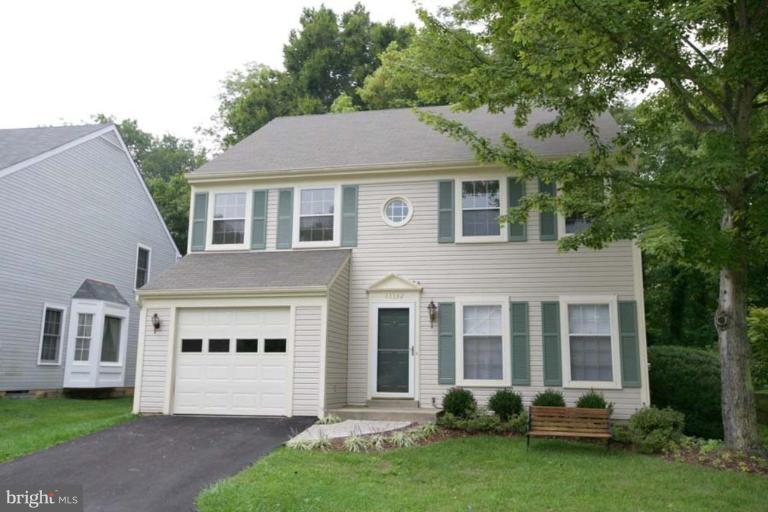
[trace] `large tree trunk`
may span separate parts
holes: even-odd
[[[721,402],[726,447],[750,453],[763,450],[758,431],[752,380],[750,370],[750,347],[747,336],[746,307],[747,254],[737,254],[735,263],[721,269],[718,308],[715,320],[718,333],[721,368],[722,393]],[[723,217],[722,226],[725,230],[733,228],[733,211],[728,208]]]

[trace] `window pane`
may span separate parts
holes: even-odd
[[[264,348],[264,353],[282,353],[286,352],[286,339],[265,339]]]
[[[499,336],[466,336],[465,334],[463,351],[464,359],[464,379],[490,380],[499,380],[503,378],[502,338]]]
[[[480,181],[462,182],[462,209],[473,208],[478,208],[482,209],[497,208],[500,206],[499,192],[499,181],[494,180],[492,181]]]
[[[246,193],[223,193],[215,195],[214,219],[245,219],[245,211]]]
[[[315,216],[311,217],[300,217],[300,224],[299,241],[329,241],[333,240],[333,216]]]
[[[87,361],[89,358],[93,314],[81,313],[78,316],[77,336],[76,337],[74,359],[77,361]]]
[[[182,339],[181,352],[202,352],[202,339]]]
[[[575,234],[581,232],[585,230],[591,225],[591,221],[587,220],[582,214],[576,214],[566,217],[565,226],[565,230],[567,234]]]
[[[393,199],[388,202],[385,209],[385,213],[387,217],[392,223],[397,224],[403,223],[407,219],[409,212],[409,208],[408,203],[401,199]]]
[[[213,231],[212,244],[242,244],[244,241],[244,220],[214,220],[213,225]]]
[[[239,353],[254,353],[258,352],[258,339],[238,339],[236,343],[236,351]]]
[[[610,336],[570,336],[571,378],[575,381],[612,381],[611,340]]]
[[[500,336],[502,332],[501,321],[501,306],[464,306],[463,311],[463,327],[465,335],[493,335]]]
[[[334,212],[334,194],[335,192],[333,188],[321,189],[302,190],[301,195],[300,216],[310,215],[332,215]]]
[[[58,350],[61,333],[62,311],[55,309],[46,309],[43,330],[43,335],[40,359],[41,361],[56,362],[58,358]]]
[[[230,340],[228,339],[209,339],[208,353],[214,353],[229,352],[229,348]]]
[[[149,250],[140,247],[138,250],[136,270],[136,280],[135,287],[139,288],[147,283],[149,264]]]
[[[610,317],[608,304],[581,304],[579,305],[569,305],[569,333],[580,335],[610,335]]]
[[[497,208],[492,210],[464,210],[462,214],[462,232],[464,236],[498,236],[500,233],[500,225],[498,219],[500,213]]]
[[[101,362],[119,362],[119,357],[121,322],[121,318],[106,316],[105,319],[101,351]]]

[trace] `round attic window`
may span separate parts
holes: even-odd
[[[386,224],[395,227],[399,227],[403,226],[409,222],[413,213],[413,209],[409,201],[402,197],[395,197],[386,202],[383,209],[383,217]]]

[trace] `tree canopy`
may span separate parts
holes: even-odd
[[[250,64],[243,70],[233,71],[223,82],[217,119],[222,145],[231,146],[277,116],[323,113],[331,111],[335,101],[340,100],[336,108],[345,111],[367,108],[357,92],[365,80],[380,64],[379,55],[392,44],[406,48],[415,30],[411,25],[399,27],[392,20],[384,23],[371,21],[369,13],[360,3],[338,16],[332,9],[323,6],[304,9],[300,21],[301,27],[291,32],[283,50],[285,71],[276,70],[260,64]]]
[[[519,125],[525,124],[532,107],[546,108],[558,114],[553,121],[536,127],[533,132],[541,137],[579,131],[592,143],[590,153],[554,161],[539,159],[507,137],[498,143],[480,138],[461,125],[427,113],[420,116],[437,129],[471,145],[480,161],[505,165],[523,177],[558,183],[557,197],[531,194],[507,218],[519,221],[535,208],[585,216],[591,223],[590,228],[561,240],[562,249],[600,248],[618,239],[635,239],[653,257],[719,275],[718,303],[711,305],[718,334],[721,357],[725,437],[729,447],[752,450],[759,446],[750,376],[746,325],[747,283],[754,261],[765,261],[768,227],[766,176],[768,169],[768,58],[768,2],[719,0],[652,2],[640,0],[467,0],[437,17],[421,12],[425,26],[412,46],[419,48],[403,72],[415,83],[420,99],[443,95],[460,110],[485,106],[492,111],[514,108]],[[612,111],[623,129],[615,141],[601,140],[594,121],[605,111]],[[637,108],[626,109],[629,96],[644,98]]]

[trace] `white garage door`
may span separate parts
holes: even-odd
[[[230,309],[180,310],[178,315],[175,383],[173,411],[178,414],[246,415],[286,415],[288,396],[288,340],[289,310],[285,308],[260,308],[256,309]]]

